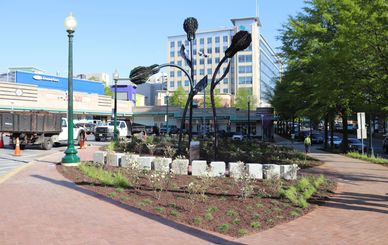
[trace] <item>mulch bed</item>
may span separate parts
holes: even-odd
[[[218,178],[208,190],[205,199],[198,195],[192,194],[191,199],[186,186],[197,178],[193,176],[173,176],[169,189],[161,193],[160,200],[156,199],[154,191],[150,186],[146,177],[142,175],[137,189],[129,188],[118,188],[103,185],[98,181],[84,175],[75,167],[65,167],[58,165],[57,170],[70,180],[86,189],[118,201],[122,203],[166,218],[176,222],[237,237],[261,231],[292,220],[309,212],[315,208],[319,202],[329,197],[330,193],[335,189],[335,184],[332,180],[318,192],[310,202],[315,204],[310,204],[308,208],[304,209],[294,206],[287,200],[279,198],[278,189],[280,181],[254,181],[254,195],[244,200],[239,196],[239,189],[232,178]],[[292,181],[282,181],[283,186],[292,184]],[[109,167],[109,170],[117,171],[117,168]]]

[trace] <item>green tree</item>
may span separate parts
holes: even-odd
[[[224,105],[222,103],[221,96],[220,98],[220,93],[218,89],[216,89],[215,92],[214,96],[215,102],[215,107],[218,108],[224,107]],[[206,108],[211,108],[212,104],[211,106],[210,88],[210,87],[211,86],[209,86],[205,88],[205,98]],[[197,94],[203,98],[203,92],[199,93]],[[200,105],[202,108],[203,106],[203,100]]]
[[[257,101],[257,100],[256,96],[253,96],[250,88],[239,88],[236,96],[235,101],[234,107],[246,110],[248,109],[248,101],[250,101],[250,105],[251,109],[256,107]]]
[[[173,106],[184,107],[188,97],[188,93],[185,91],[183,87],[178,87],[177,90],[175,90],[172,96],[170,96],[169,100],[169,104]]]

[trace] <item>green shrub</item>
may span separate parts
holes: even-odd
[[[175,210],[171,210],[170,214],[175,217],[177,217],[179,214],[179,212]]]
[[[237,218],[233,220],[232,223],[233,224],[237,225],[240,224],[240,220]]]
[[[229,230],[230,226],[229,224],[225,223],[218,225],[217,227],[221,232],[225,232]]]
[[[197,217],[199,216],[195,217],[194,218],[194,223],[197,225],[203,224],[202,223],[203,220],[202,217]]]
[[[243,228],[242,228],[238,230],[238,234],[240,235],[244,235],[248,233],[248,230]]]
[[[251,227],[255,229],[257,229],[261,227],[261,226],[260,222],[256,221],[252,221],[250,224]]]
[[[234,217],[237,216],[237,212],[231,209],[229,210],[225,213],[225,214],[230,217]]]
[[[110,198],[113,198],[117,196],[117,193],[115,192],[111,192],[110,194],[109,192],[107,196]]]
[[[207,210],[207,212],[212,213],[214,213],[218,211],[218,208],[215,206],[210,205]]]
[[[257,220],[260,219],[261,215],[257,213],[256,213],[254,214],[253,215],[253,219]]]
[[[154,210],[159,213],[162,213],[165,209],[166,208],[160,207],[155,207],[155,209]]]
[[[261,203],[256,203],[256,207],[259,209],[263,208],[265,206]]]
[[[294,210],[290,212],[289,211],[289,216],[296,218],[296,217],[300,216],[300,215],[299,211],[295,210]]]
[[[103,168],[90,165],[82,163],[79,166],[80,171],[84,174],[91,178],[99,180],[102,183],[106,185],[125,188],[130,186],[129,185],[127,178],[119,172],[111,172],[103,169]]]
[[[214,217],[213,216],[211,213],[205,213],[204,217],[205,217],[206,220],[213,220]]]

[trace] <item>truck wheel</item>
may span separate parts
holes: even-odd
[[[95,137],[95,141],[100,141],[101,139],[99,137]]]
[[[45,138],[43,143],[42,144],[42,148],[46,150],[50,150],[52,148],[53,144],[53,142],[51,138]]]

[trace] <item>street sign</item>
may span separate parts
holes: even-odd
[[[357,138],[360,139],[366,139],[367,137],[367,132],[366,128],[360,129],[362,128],[358,129],[357,130]]]
[[[365,126],[365,113],[363,112],[359,112],[358,114],[357,112],[357,117],[358,129],[363,129],[367,128]]]

